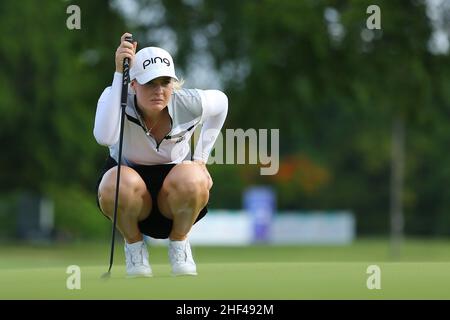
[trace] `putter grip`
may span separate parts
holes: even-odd
[[[129,58],[125,58],[123,62],[123,73],[124,83],[126,80],[126,84],[128,84],[130,79],[129,78],[129,73],[130,63]],[[131,37],[127,37],[126,36],[125,41],[132,43],[133,43],[133,38]]]
[[[126,105],[126,100],[128,84],[130,81],[129,75],[130,67],[130,63],[129,58],[124,58],[123,63],[123,76],[122,95],[121,104],[122,106]],[[133,38],[131,37],[126,37],[125,40],[131,43],[133,43]]]

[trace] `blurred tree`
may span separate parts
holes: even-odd
[[[357,12],[362,12],[367,7],[367,3],[361,2],[343,10],[343,19],[347,32],[345,39],[347,46],[357,53],[353,58],[356,64],[365,66],[354,71],[358,82],[363,84],[366,95],[371,100],[370,104],[358,101],[363,108],[374,106],[379,114],[391,123],[391,138],[390,219],[392,245],[392,255],[398,256],[404,228],[403,201],[405,164],[405,139],[409,136],[406,129],[414,126],[423,115],[424,106],[430,105],[432,95],[432,91],[430,86],[431,68],[433,57],[427,46],[431,31],[424,4],[413,1],[398,3],[390,1],[383,1],[376,4],[381,8],[382,28],[378,30],[368,30],[364,23],[357,26],[361,19]],[[371,110],[366,110],[373,117],[378,116]],[[356,93],[355,98],[362,97]],[[394,66],[393,61],[397,62]]]
[[[98,147],[92,135],[93,123],[97,99],[103,88],[107,86],[111,81],[114,70],[114,52],[120,36],[125,29],[121,17],[109,9],[108,1],[51,1],[39,2],[26,0],[24,1],[2,1],[0,5],[0,26],[6,35],[0,47],[0,80],[1,112],[0,139],[3,150],[0,164],[3,168],[0,183],[3,192],[25,189],[43,192],[48,184],[71,185],[80,185],[85,188],[94,187],[100,154],[106,152]],[[69,16],[65,11],[70,4],[77,4],[81,10],[81,30],[69,30],[66,26],[66,21]]]
[[[2,146],[0,185],[0,202],[8,203],[0,217],[5,217],[9,223],[0,225],[1,233],[14,231],[16,193],[28,191],[49,196],[55,200],[56,229],[60,232],[93,236],[105,235],[104,229],[109,230],[108,224],[92,224],[90,229],[85,226],[102,218],[95,207],[94,188],[100,166],[107,153],[106,149],[97,145],[92,133],[97,100],[104,87],[110,85],[114,69],[114,54],[120,36],[125,30],[123,18],[110,8],[108,1],[71,1],[53,0],[37,1],[27,0],[21,1],[5,0],[0,2],[0,29],[5,33],[0,48],[0,110],[2,114],[0,121],[0,142]],[[66,22],[70,15],[66,11],[69,5],[78,5],[81,13],[81,29],[68,30]]]

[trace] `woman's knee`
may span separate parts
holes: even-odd
[[[147,190],[145,183],[136,171],[129,167],[123,166],[122,165],[120,174],[119,193],[119,203],[126,205],[131,202],[135,201],[136,197],[141,197]],[[116,166],[107,172],[103,177],[99,187],[99,199],[101,203],[114,203],[116,190],[117,168]]]
[[[209,194],[208,183],[203,177],[193,175],[191,176],[186,176],[182,179],[172,179],[166,182],[166,186],[168,193],[179,199],[182,199],[186,201],[193,200],[201,200],[201,202],[207,202],[209,198]]]

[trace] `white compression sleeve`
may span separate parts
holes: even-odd
[[[199,139],[194,151],[193,160],[200,160],[206,163],[209,157],[211,151],[223,125],[227,115],[228,109],[228,98],[224,93],[218,90],[198,90],[202,98],[203,109],[202,120],[203,123],[200,134]]]
[[[114,75],[112,86],[105,89],[98,100],[93,133],[96,140],[99,144],[109,146],[114,145],[119,139],[121,109],[120,108],[121,92],[122,82],[122,73],[115,72]]]

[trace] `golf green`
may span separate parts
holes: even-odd
[[[262,246],[229,248],[213,247],[194,247],[194,256],[197,262],[199,275],[195,277],[172,277],[165,247],[150,248],[150,260],[154,274],[152,278],[126,279],[122,248],[117,248],[112,277],[106,281],[99,278],[107,269],[107,246],[92,244],[62,245],[45,247],[9,246],[0,246],[0,299],[173,299],[177,300],[194,299],[404,299],[450,299],[450,264],[447,253],[448,243],[435,244],[427,251],[421,251],[424,247],[420,241],[406,246],[404,261],[392,262],[386,257],[385,242],[367,242],[345,247],[293,247],[266,247]],[[66,273],[70,265],[78,265],[80,289],[72,289],[76,274]],[[368,287],[376,275],[380,289]],[[369,268],[372,264],[378,266],[379,273],[375,274]]]

